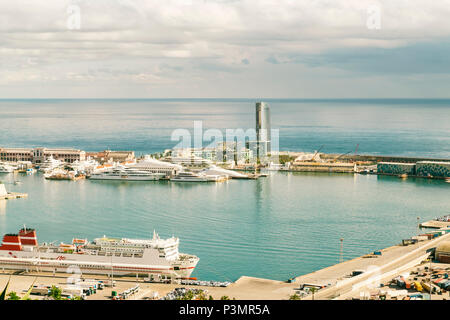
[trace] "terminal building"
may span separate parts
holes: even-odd
[[[419,161],[415,163],[407,163],[385,162],[379,162],[377,165],[377,174],[398,175],[407,174],[407,175],[423,177],[434,177],[443,178],[450,177],[450,162],[428,161]]]
[[[442,162],[424,161],[420,161],[416,163],[416,172],[418,176],[430,177],[450,177],[450,162]]]
[[[384,162],[379,162],[377,165],[377,172],[382,174],[397,175],[407,174],[408,175],[416,175],[416,164],[414,163],[406,163]]]
[[[154,173],[159,173],[163,174],[167,177],[176,175],[183,170],[182,166],[178,164],[175,164],[158,160],[150,157],[151,156],[146,156],[143,160],[129,166],[129,167]]]
[[[76,161],[84,161],[86,158],[86,154],[84,151],[75,149],[34,148],[0,148],[0,161],[15,162],[24,161],[31,162],[35,164],[43,163],[47,159],[51,157],[68,163],[72,163]]]

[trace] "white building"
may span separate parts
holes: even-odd
[[[161,173],[167,176],[172,176],[183,170],[181,165],[157,160],[147,155],[143,160],[131,165],[127,165],[127,167],[134,168],[147,171],[154,173]]]

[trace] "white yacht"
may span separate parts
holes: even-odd
[[[0,164],[0,173],[10,173],[14,171],[15,169],[14,167],[7,164]]]
[[[165,175],[161,173],[154,173],[147,171],[132,168],[124,167],[118,167],[114,168],[101,172],[93,173],[90,177],[91,180],[111,180],[134,181],[151,181],[160,180]]]
[[[50,157],[46,159],[39,168],[39,171],[44,172],[52,171],[54,169],[62,165],[64,163],[60,160],[52,158],[54,157]]]
[[[68,166],[74,171],[77,172],[93,172],[99,165],[99,163],[98,162],[90,158],[84,161],[79,161],[77,160]]]
[[[227,179],[223,176],[217,175],[206,175],[206,174],[202,172],[197,173],[186,171],[182,171],[184,172],[180,172],[169,180],[176,182],[216,182],[221,181]]]

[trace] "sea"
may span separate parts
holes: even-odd
[[[151,238],[155,229],[161,237],[180,237],[180,251],[196,255],[201,259],[192,276],[207,280],[235,281],[243,275],[281,280],[308,273],[338,263],[340,258],[340,239],[343,238],[343,259],[347,260],[393,245],[420,232],[417,223],[450,213],[450,184],[440,180],[345,174],[273,172],[267,177],[256,180],[234,180],[216,184],[157,182],[71,181],[46,181],[42,175],[0,174],[0,179],[9,191],[28,193],[28,198],[0,201],[0,234],[15,232],[24,225],[37,229],[39,242],[70,242],[74,237],[92,239],[103,235],[130,238]],[[116,150],[133,150],[139,155],[161,152],[178,144],[175,132],[180,129],[193,132],[194,122],[201,123],[204,130],[251,129],[255,127],[255,99],[0,99],[0,147],[54,147],[75,148],[87,151]],[[450,159],[450,99],[362,99],[319,100],[303,99],[265,99],[271,109],[271,127],[279,131],[279,150],[284,151],[313,152],[321,148],[321,152],[342,154],[347,153]]]

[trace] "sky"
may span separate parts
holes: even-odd
[[[341,0],[70,0],[17,0],[0,2],[0,98],[450,98],[450,0]]]

